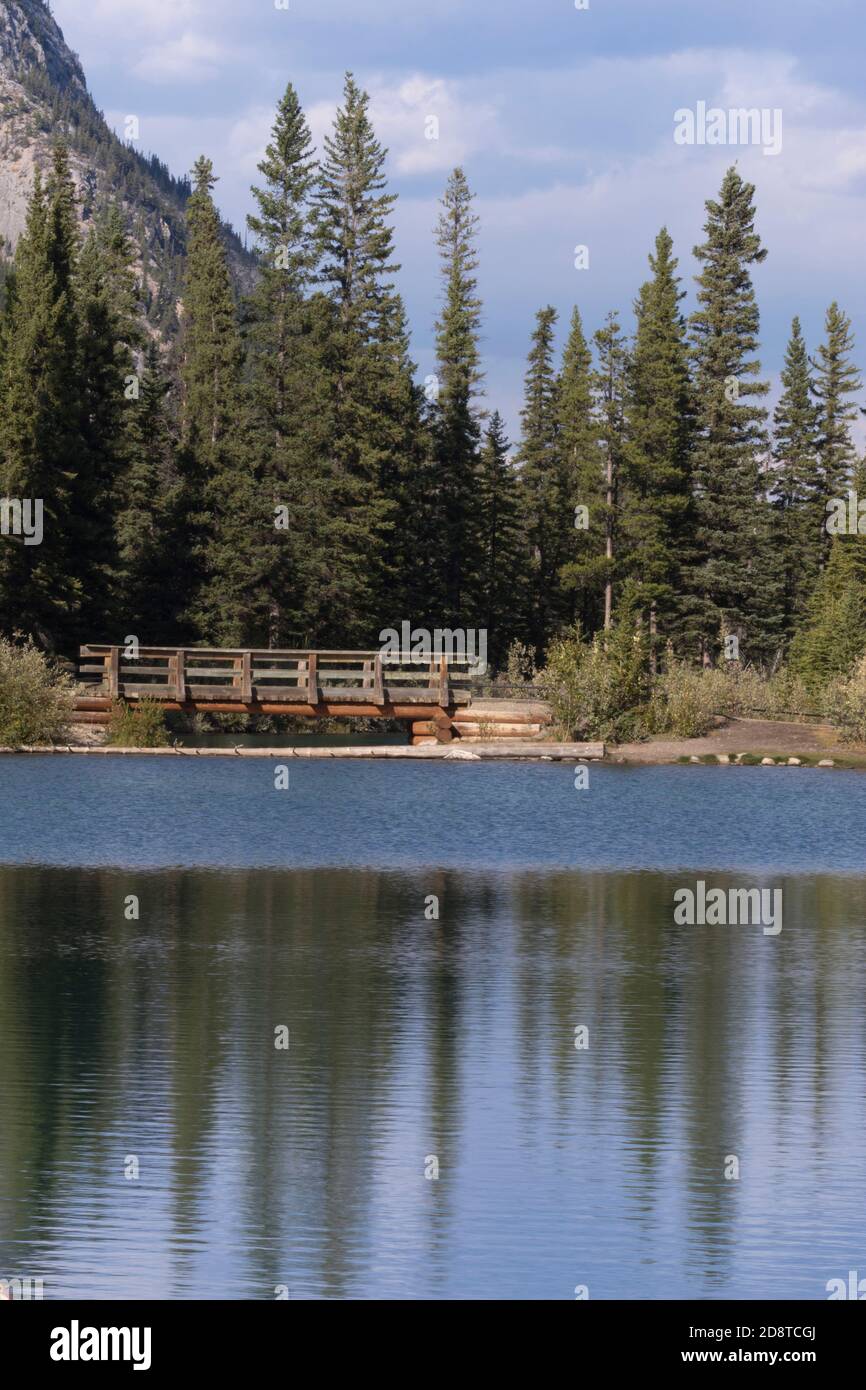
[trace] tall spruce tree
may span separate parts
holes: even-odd
[[[75,543],[82,589],[81,622],[83,631],[97,638],[113,629],[115,621],[126,624],[129,618],[117,587],[116,513],[127,450],[126,430],[130,406],[138,390],[134,354],[142,344],[137,287],[132,268],[134,253],[117,208],[112,208],[90,229],[79,258],[76,292],[78,323],[78,374],[82,443],[82,463],[76,484],[77,520]],[[138,630],[124,625],[124,635]]]
[[[65,147],[57,146],[47,190],[37,173],[24,233],[17,247],[14,281],[7,302],[0,398],[0,497],[42,508],[42,543],[25,545],[23,535],[0,539],[0,626],[29,633],[44,644],[77,656],[76,645],[82,638],[80,623],[82,592],[76,545],[81,529],[79,473],[83,466],[79,425],[77,334],[74,279],[77,255],[74,202]]]
[[[477,503],[479,522],[479,546],[480,558],[477,609],[480,621],[487,632],[488,661],[496,669],[501,668],[511,643],[523,634],[515,581],[525,566],[525,544],[519,476],[511,460],[504,423],[498,411],[494,411],[487,425],[479,458]]]
[[[575,307],[563,356],[558,395],[558,421],[559,443],[567,491],[565,525],[568,531],[560,580],[568,607],[568,622],[578,621],[585,632],[596,632],[603,620],[603,600],[605,576],[605,514],[604,471],[593,401],[592,354],[585,337],[579,308]]]
[[[171,381],[164,368],[158,346],[152,341],[145,352],[139,375],[139,390],[126,405],[125,465],[118,490],[116,525],[116,546],[118,557],[118,584],[124,633],[135,633],[145,643],[159,645],[188,640],[192,633],[183,616],[183,598],[191,592],[192,580],[188,538],[182,527],[182,490],[176,464],[170,404]]]
[[[817,458],[818,436],[817,412],[813,399],[808,355],[799,318],[794,317],[781,377],[783,390],[774,413],[774,465],[772,504],[778,518],[776,529],[781,551],[784,582],[784,637],[787,644],[805,616],[809,599],[816,583],[824,552],[824,524],[823,493]]]
[[[814,363],[813,391],[817,404],[818,455],[822,509],[826,517],[826,504],[835,499],[842,500],[851,486],[856,462],[856,455],[851,435],[851,425],[860,413],[856,404],[848,398],[863,389],[859,371],[851,359],[854,343],[850,320],[834,300],[827,310],[825,320],[825,340],[819,347]],[[822,560],[829,558],[831,538],[825,526],[822,535]]]
[[[399,470],[406,429],[404,408],[413,398],[403,310],[390,278],[400,267],[393,262],[393,236],[390,219],[396,195],[387,193],[384,171],[386,152],[376,138],[368,113],[369,99],[348,73],[345,80],[343,105],[337,112],[332,133],[327,137],[315,196],[322,261],[321,277],[332,307],[332,321],[325,364],[329,385],[329,459],[331,470],[331,560],[326,576],[326,597],[334,641],[370,643],[391,612],[391,539],[397,506],[382,484]]]
[[[622,527],[634,600],[647,621],[652,658],[655,663],[658,644],[680,640],[684,615],[681,576],[693,526],[691,487],[691,451],[693,440],[693,416],[685,322],[678,306],[683,297],[672,240],[665,227],[656,237],[654,253],[648,257],[653,277],[643,285],[635,305],[636,333],[630,365],[626,414],[628,437],[625,458],[626,505],[623,510]]]
[[[183,302],[183,334],[181,346],[182,466],[186,488],[185,507],[197,572],[195,590],[190,599],[189,615],[197,633],[209,643],[237,646],[246,644],[265,645],[268,633],[268,607],[264,576],[267,566],[267,544],[274,521],[270,498],[245,457],[246,422],[242,375],[242,350],[219,216],[211,194],[216,181],[211,161],[201,156],[193,169],[194,188],[188,204],[188,250]]]
[[[756,403],[769,389],[759,378],[758,342],[759,313],[751,277],[751,266],[762,263],[767,254],[755,229],[754,186],[744,182],[734,166],[724,176],[719,198],[707,202],[706,240],[693,251],[702,268],[697,278],[698,308],[691,318],[697,427],[694,472],[698,513],[696,547],[699,559],[694,571],[695,613],[693,638],[705,663],[716,655],[721,632],[736,637],[744,658],[767,660],[781,639],[782,611],[780,587],[774,565],[771,522],[762,477],[762,456],[767,447],[766,411]]]
[[[247,308],[247,325],[252,423],[251,442],[259,475],[283,524],[271,528],[264,580],[269,611],[269,642],[274,645],[303,642],[316,616],[317,591],[328,529],[329,478],[326,465],[328,412],[322,363],[324,305],[309,299],[319,253],[310,209],[316,174],[309,129],[294,87],[289,84],[280,102],[268,146],[258,168],[263,180],[251,190],[258,210],[246,218],[259,254],[259,279]]]
[[[853,665],[866,649],[866,537],[840,535],[833,538],[828,563],[819,576],[808,603],[804,621],[796,633],[790,649],[790,666],[795,673],[801,676],[810,690],[818,694],[832,678],[848,674]]]
[[[540,653],[563,618],[559,573],[566,560],[565,544],[571,519],[567,481],[563,465],[559,434],[559,384],[554,364],[556,310],[548,306],[538,311],[529,354],[524,389],[524,405],[521,413],[522,437],[519,454],[523,517],[528,549],[528,630],[531,645]]]
[[[444,302],[436,325],[438,396],[433,411],[433,450],[439,517],[441,567],[436,592],[437,603],[441,605],[440,619],[447,627],[472,622],[479,563],[477,530],[474,523],[481,417],[477,402],[482,382],[478,341],[481,311],[475,274],[478,262],[476,248],[478,220],[472,206],[474,198],[462,169],[457,167],[448,178],[435,237],[439,249]]]
[[[620,512],[623,506],[624,477],[623,469],[627,448],[626,406],[628,383],[628,352],[617,314],[612,311],[594,337],[598,364],[591,377],[595,395],[597,427],[602,451],[604,500],[603,517],[605,544],[604,585],[604,629],[609,630],[613,624],[614,588],[618,575],[618,549]]]
[[[385,611],[389,626],[393,626],[392,615],[397,612],[427,619],[426,626],[436,626],[437,609],[431,601],[440,542],[435,526],[436,508],[430,485],[430,435],[424,421],[424,402],[422,388],[414,382],[415,367],[410,357],[408,321],[401,296],[392,296],[383,319],[383,330],[375,349],[383,386],[383,409],[379,427],[382,444],[379,483],[381,494],[388,501],[395,522],[388,529],[385,550],[385,568],[389,577]]]

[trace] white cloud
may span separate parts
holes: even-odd
[[[504,136],[495,105],[491,102],[478,102],[461,95],[458,83],[414,73],[396,87],[374,86],[371,95],[371,115],[374,125],[384,144],[390,148],[394,167],[400,174],[414,174],[449,169],[464,162],[474,152],[494,147]]]
[[[179,37],[147,48],[133,67],[133,72],[144,79],[158,83],[189,82],[202,82],[217,77],[231,53],[227,47],[211,38],[188,31]]]
[[[136,40],[145,35],[163,35],[187,29],[199,21],[212,26],[216,9],[227,13],[226,7],[200,0],[89,0],[85,6],[78,0],[53,0],[52,9],[60,28],[68,29],[67,40],[72,42],[73,36],[94,34],[104,39]]]
[[[251,108],[232,123],[227,135],[226,146],[227,155],[226,160],[234,172],[244,175],[248,181],[258,178],[257,165],[262,159],[270,138],[274,122],[274,111],[272,107],[258,105]]]
[[[378,139],[389,150],[389,165],[392,173],[407,175],[423,174],[452,168],[466,161],[472,154],[493,148],[505,140],[495,103],[490,100],[479,101],[461,94],[459,83],[420,73],[413,73],[394,84],[380,77],[365,80],[364,85],[370,96],[370,117]],[[325,135],[330,132],[339,102],[335,100],[313,104],[307,113],[315,145],[321,151]],[[427,136],[435,131],[435,139]]]

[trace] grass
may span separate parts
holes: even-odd
[[[801,766],[816,768],[825,757],[831,757],[834,768],[846,770],[866,770],[866,755],[848,754],[841,756],[835,751],[828,753],[805,753],[795,750],[790,753],[781,753],[777,750],[763,752],[748,752],[742,753],[730,752],[731,766],[761,766],[765,757],[772,758],[776,765],[787,766],[789,756],[798,758]],[[702,765],[719,765],[716,754],[704,754],[699,756]],[[677,763],[683,765],[692,765],[692,755],[681,755],[676,758]]]
[[[142,699],[134,706],[121,701],[115,702],[111,708],[107,730],[107,743],[111,746],[149,748],[169,746],[171,741],[166,725],[164,711],[157,702],[147,699]]]

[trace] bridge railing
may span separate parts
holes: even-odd
[[[166,703],[213,703],[309,705],[338,702],[384,705],[395,703],[433,703],[443,705],[468,702],[472,663],[466,659],[440,656],[420,664],[406,656],[384,656],[379,651],[183,648],[139,646],[135,658],[119,645],[88,644],[80,648],[80,676],[92,695],[136,700],[149,697]]]

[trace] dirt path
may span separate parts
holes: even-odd
[[[608,754],[609,761],[649,763],[672,762],[696,756],[701,758],[718,754],[749,754],[753,756],[780,758],[794,756],[810,761],[829,758],[848,766],[866,766],[866,747],[842,742],[836,729],[829,725],[739,718],[722,721],[716,729],[703,737],[686,739],[664,737],[609,747]]]

